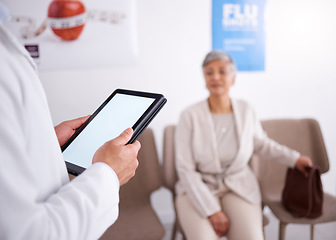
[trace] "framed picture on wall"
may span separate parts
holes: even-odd
[[[95,67],[104,67],[127,66],[134,65],[137,57],[136,10],[135,0],[48,0],[31,0],[27,1],[15,0],[4,0],[2,1],[11,12],[11,19],[5,24],[9,28],[30,53],[37,63],[39,70],[79,69]]]
[[[265,32],[264,15],[266,0],[212,0],[212,48],[224,50],[224,51],[229,53],[234,59],[237,65],[238,71],[264,71],[265,67]]]

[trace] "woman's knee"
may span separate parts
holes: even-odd
[[[203,240],[205,239],[210,240],[214,239],[215,240],[219,240],[210,222],[207,218],[202,217],[197,210],[192,204],[187,195],[182,195],[177,197],[175,201],[176,205],[177,212],[177,216],[182,229],[187,239],[196,240]]]

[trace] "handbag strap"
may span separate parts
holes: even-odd
[[[308,192],[308,208],[305,217],[309,216],[312,210],[313,206],[313,193],[314,177],[316,169],[317,168],[312,167],[307,171],[309,171],[308,176],[308,185],[309,183]]]

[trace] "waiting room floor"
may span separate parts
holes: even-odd
[[[289,224],[286,229],[286,235],[285,240],[310,240],[310,226],[307,225]],[[332,223],[318,224],[315,227],[315,231],[314,240],[336,240],[336,222],[330,222]],[[267,216],[270,222],[265,228],[266,240],[278,240],[278,235],[279,223],[272,213],[266,213]],[[163,240],[171,240],[171,234],[172,224],[165,224],[166,234]],[[178,240],[182,239],[180,235],[178,235]],[[223,240],[225,239],[227,238],[223,238]]]

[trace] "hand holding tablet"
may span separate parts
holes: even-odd
[[[134,143],[128,144],[127,143],[131,138],[133,134],[132,128],[129,128],[124,131],[117,137],[103,144],[94,154],[92,162],[95,163],[101,162],[106,164],[112,168],[116,174],[119,180],[120,185],[127,183],[129,179],[133,177],[137,168],[139,164],[137,157],[141,146],[139,142],[135,141]]]
[[[104,102],[79,129],[75,133],[62,147],[63,155],[69,173],[77,175],[84,171],[87,167],[91,166],[93,157],[98,148],[99,148],[106,142],[117,137],[126,129],[132,127],[133,131],[133,135],[128,143],[134,142],[137,138],[153,119],[167,101],[163,95],[159,94],[135,91],[120,89],[116,89]]]

